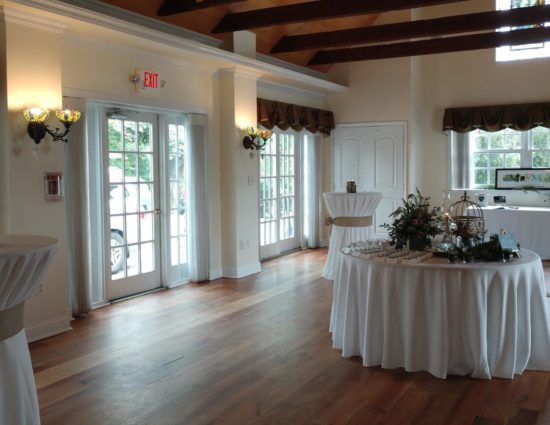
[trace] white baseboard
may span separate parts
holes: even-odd
[[[327,247],[329,246],[329,242],[328,240],[324,240],[324,239],[320,241],[320,247]]]
[[[73,320],[72,317],[62,317],[45,322],[39,323],[25,328],[27,340],[29,343],[52,336],[72,330],[70,323]]]
[[[232,278],[241,278],[253,274],[261,272],[262,270],[260,262],[259,261],[243,267],[233,268],[223,268],[223,277]]]
[[[174,282],[173,282],[167,285],[166,288],[170,289],[178,287],[186,284],[190,282],[190,280],[189,279],[185,279],[180,281]]]
[[[209,280],[215,280],[223,277],[223,271],[221,267],[219,268],[210,269],[209,274]]]

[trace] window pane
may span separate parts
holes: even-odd
[[[503,168],[505,165],[504,158],[504,154],[490,154],[489,157],[489,163],[491,167],[498,168]]]
[[[124,168],[125,172],[125,177],[126,179],[131,178],[134,182],[137,177],[137,173],[138,155],[136,154],[125,154]]]
[[[505,147],[507,149],[521,149],[521,133],[520,135],[518,131],[517,133],[508,135],[506,140]]]
[[[153,154],[140,154],[138,158],[139,158],[138,166],[139,174],[139,180],[148,182],[153,180]]]
[[[518,153],[510,153],[505,155],[505,167],[508,168],[520,168],[521,164],[521,155]]]
[[[137,122],[133,121],[124,122],[124,149],[127,151],[137,151]]]
[[[153,147],[152,138],[152,123],[145,123],[139,122],[139,151],[144,152],[152,152],[152,145]]]
[[[488,149],[489,145],[489,141],[487,136],[481,134],[477,136],[475,140],[475,144],[476,150],[484,150]]]
[[[539,167],[545,168],[550,166],[549,156],[549,152],[533,152],[532,157],[532,167],[536,168]]]
[[[550,149],[550,130],[543,131],[537,130],[539,129],[534,129],[533,132],[533,149]]]
[[[155,243],[151,243],[141,244],[141,272],[144,273],[152,272],[155,268],[154,244]]]
[[[475,182],[473,182],[477,185],[481,185],[489,183],[488,182],[488,174],[487,170],[479,169],[475,171]]]
[[[123,151],[122,138],[122,121],[115,119],[108,119],[109,147],[109,151]]]
[[[474,156],[474,166],[477,167],[486,167],[489,165],[488,156],[486,153],[475,153]]]

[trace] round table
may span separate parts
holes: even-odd
[[[25,331],[22,327],[23,317],[23,304],[40,284],[58,247],[58,240],[50,237],[23,235],[0,235],[0,424],[27,425],[40,425],[39,409],[33,372]]]
[[[522,250],[522,258],[506,263],[497,262],[466,264],[449,264],[446,260],[433,258],[421,264],[392,264],[341,253],[334,289],[330,327],[335,348],[341,349],[344,357],[362,356],[364,366],[380,365],[384,368],[402,367],[409,371],[424,370],[439,378],[445,378],[447,374],[468,375],[477,378],[511,378],[527,369],[550,370],[550,306],[546,296],[544,274],[540,257],[534,252]]]
[[[356,218],[365,217],[372,217],[382,198],[382,193],[378,192],[365,192],[355,193],[333,192],[322,193],[329,214],[332,219],[343,217],[352,217]],[[334,223],[332,227],[329,244],[329,249],[327,259],[322,274],[322,276],[333,281],[340,249],[352,242],[363,241],[374,238],[374,233],[372,228],[372,224],[365,226],[354,227]]]

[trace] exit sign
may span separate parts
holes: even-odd
[[[162,86],[160,78],[158,73],[146,70],[137,69],[135,73],[135,82],[137,91],[146,94],[159,94]]]

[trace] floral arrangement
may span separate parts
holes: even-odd
[[[406,199],[403,199],[403,205],[395,210],[389,217],[393,217],[393,224],[389,224],[385,223],[381,226],[389,231],[389,235],[397,248],[403,248],[409,240],[409,246],[413,249],[422,249],[431,245],[431,238],[441,232],[441,219],[439,209],[434,207],[430,209],[429,197],[423,197],[417,188],[416,194],[409,194]]]

